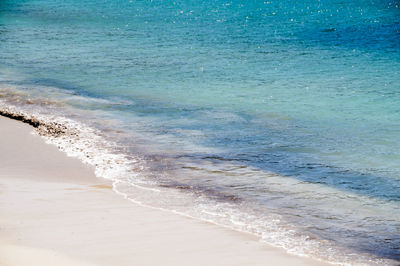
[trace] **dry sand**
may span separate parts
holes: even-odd
[[[95,177],[92,169],[76,159],[68,157],[54,146],[45,144],[41,138],[30,133],[34,130],[28,125],[0,116],[0,265],[42,265],[222,265],[324,265],[314,260],[288,255],[284,250],[268,246],[251,235],[234,231],[208,223],[184,217],[165,211],[138,206],[113,192],[109,182]]]

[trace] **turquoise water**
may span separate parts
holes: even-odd
[[[23,107],[73,118],[99,130],[109,140],[118,144],[118,151],[128,156],[139,156],[144,166],[134,171],[155,186],[165,189],[165,198],[130,190],[128,183],[123,189],[129,196],[155,206],[160,206],[257,234],[265,241],[293,252],[336,262],[383,263],[400,258],[400,2],[393,0],[371,1],[178,1],[93,1],[48,0],[16,1],[2,0],[0,7],[0,96],[4,100]],[[191,195],[192,200],[171,198],[168,193],[176,190]],[[285,236],[270,237],[279,231]],[[301,251],[306,242],[313,244]],[[220,203],[218,210],[209,210]],[[240,222],[234,222],[233,213]]]

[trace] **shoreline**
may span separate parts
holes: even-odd
[[[94,175],[94,169],[75,158],[68,157],[54,146],[46,144],[42,138],[31,133],[33,128],[26,124],[0,116],[0,143],[2,150],[0,157],[0,210],[3,214],[0,223],[2,239],[0,243],[0,265],[9,265],[99,265],[183,265],[189,263],[199,265],[326,265],[316,260],[290,255],[283,250],[261,242],[254,236],[225,228],[206,222],[185,217],[170,212],[143,207],[126,200],[112,190],[111,181],[98,178]]]

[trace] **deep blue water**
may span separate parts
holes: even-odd
[[[358,253],[383,259],[400,259],[400,12],[400,3],[394,0],[370,1],[194,1],[51,0],[14,1],[4,0],[0,2],[0,82],[5,89],[2,95],[3,99],[14,99],[15,95],[27,98],[55,100],[92,118],[83,121],[108,132],[103,120],[111,120],[118,134],[103,133],[122,146],[125,154],[143,156],[150,170],[144,176],[166,188],[186,187],[216,202],[232,199],[232,208],[251,210],[252,219],[241,216],[247,224],[259,218],[263,225],[257,232],[266,241],[278,246],[277,241],[264,235],[272,229],[268,222],[269,213],[281,215],[286,225],[314,238],[327,240],[346,250],[331,256],[320,248],[320,255],[307,250],[303,253],[333,261],[355,261],[349,254]],[[151,204],[159,206],[157,199],[147,199]]]

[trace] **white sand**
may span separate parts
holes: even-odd
[[[314,260],[289,255],[283,250],[271,247],[258,241],[254,236],[234,231],[204,222],[183,217],[169,212],[138,206],[114,193],[109,183],[94,176],[92,169],[58,151],[56,147],[44,143],[40,137],[30,134],[32,127],[0,116],[0,265],[62,265],[243,265],[324,265]]]

